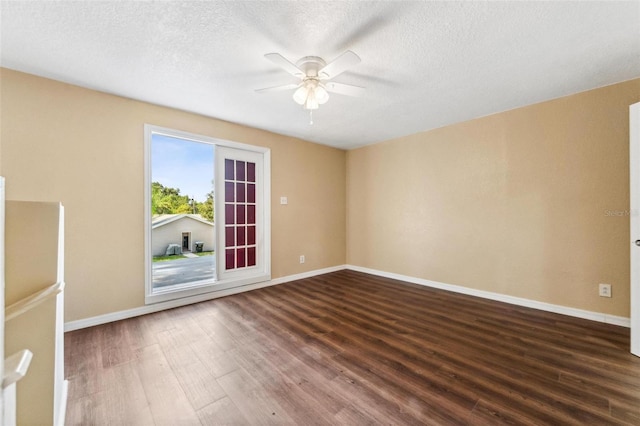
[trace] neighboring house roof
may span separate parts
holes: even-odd
[[[162,214],[160,215],[156,215],[152,217],[152,229],[155,229],[176,221],[187,218],[201,222],[208,225],[213,226],[213,223],[205,219],[199,214]]]

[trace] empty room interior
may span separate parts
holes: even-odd
[[[0,167],[3,221],[3,387],[0,414],[5,425],[142,425],[585,424],[640,425],[640,73],[640,1],[575,2],[138,2],[0,1]]]

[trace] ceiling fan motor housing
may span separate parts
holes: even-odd
[[[326,66],[326,62],[322,58],[315,56],[307,56],[302,58],[296,62],[296,66],[305,72],[305,75],[309,77],[318,77],[318,71]]]

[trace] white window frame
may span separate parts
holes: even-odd
[[[145,272],[145,304],[151,304],[200,295],[271,280],[271,253],[270,230],[271,226],[270,207],[271,194],[270,149],[253,145],[230,141],[149,124],[144,124],[144,236]],[[151,200],[152,167],[151,158],[151,141],[153,133],[186,140],[214,145],[214,147],[224,147],[261,154],[263,158],[263,222],[264,231],[263,235],[264,265],[262,269],[253,274],[245,275],[240,275],[233,279],[218,280],[218,265],[217,263],[215,276],[210,280],[173,286],[154,290],[153,285],[152,260],[152,233]],[[224,224],[218,225],[220,217],[217,213],[224,209],[224,202],[216,176],[214,197],[215,223],[216,259],[222,246],[217,245],[223,240],[219,236],[224,232]]]

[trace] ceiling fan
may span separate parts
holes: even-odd
[[[305,109],[312,111],[319,108],[319,105],[326,103],[329,98],[329,92],[350,96],[360,96],[364,91],[363,87],[329,81],[361,62],[360,58],[353,51],[347,51],[328,64],[322,58],[315,56],[307,56],[300,59],[294,64],[278,53],[268,53],[265,57],[289,73],[302,80],[298,83],[294,83],[255,90],[259,93],[295,89],[293,96],[294,101],[299,104]]]

